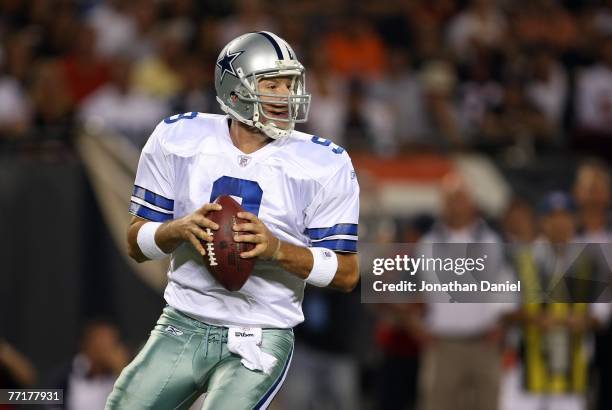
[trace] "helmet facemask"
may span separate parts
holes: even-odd
[[[280,69],[272,71],[268,70],[257,71],[245,76],[240,67],[236,70],[241,84],[235,94],[239,102],[252,105],[252,119],[247,119],[239,115],[228,107],[228,113],[247,125],[255,127],[272,139],[276,139],[288,136],[293,130],[296,123],[307,122],[311,96],[306,93],[304,68],[300,64],[292,61],[287,64],[283,61],[279,61]],[[278,77],[290,77],[292,81],[289,95],[259,92],[259,81]],[[287,118],[278,117],[266,112],[265,106],[283,111],[284,106]]]

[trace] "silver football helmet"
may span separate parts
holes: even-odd
[[[222,110],[233,118],[249,126],[255,127],[271,138],[276,139],[290,135],[296,123],[307,122],[310,103],[310,95],[306,93],[305,76],[305,69],[297,59],[294,52],[287,42],[271,32],[247,33],[233,40],[223,48],[216,62],[215,77],[215,84],[217,99]],[[288,95],[265,93],[259,92],[259,81],[270,77],[287,77],[291,79],[290,91]],[[264,109],[264,104],[270,105],[287,113],[282,118],[272,115]]]

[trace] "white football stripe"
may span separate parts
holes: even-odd
[[[131,200],[132,201],[138,204],[143,205],[153,210],[166,214],[172,215],[174,211],[169,211],[167,210],[154,205],[140,198],[133,196],[132,195]]]

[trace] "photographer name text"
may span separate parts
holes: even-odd
[[[484,280],[477,283],[463,283],[456,281],[445,283],[431,283],[423,280],[419,283],[404,280],[392,283],[387,283],[380,280],[373,282],[373,290],[377,292],[521,292],[521,284],[520,280],[515,282],[507,281],[503,283],[496,283]]]

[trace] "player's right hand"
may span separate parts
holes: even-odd
[[[205,216],[211,211],[217,211],[222,209],[221,205],[214,203],[207,203],[194,212],[188,215],[169,222],[165,228],[168,236],[178,238],[184,242],[190,242],[197,252],[204,256],[206,252],[202,242],[210,242],[213,240],[212,236],[206,232],[207,228],[214,230],[220,229],[218,225]]]

